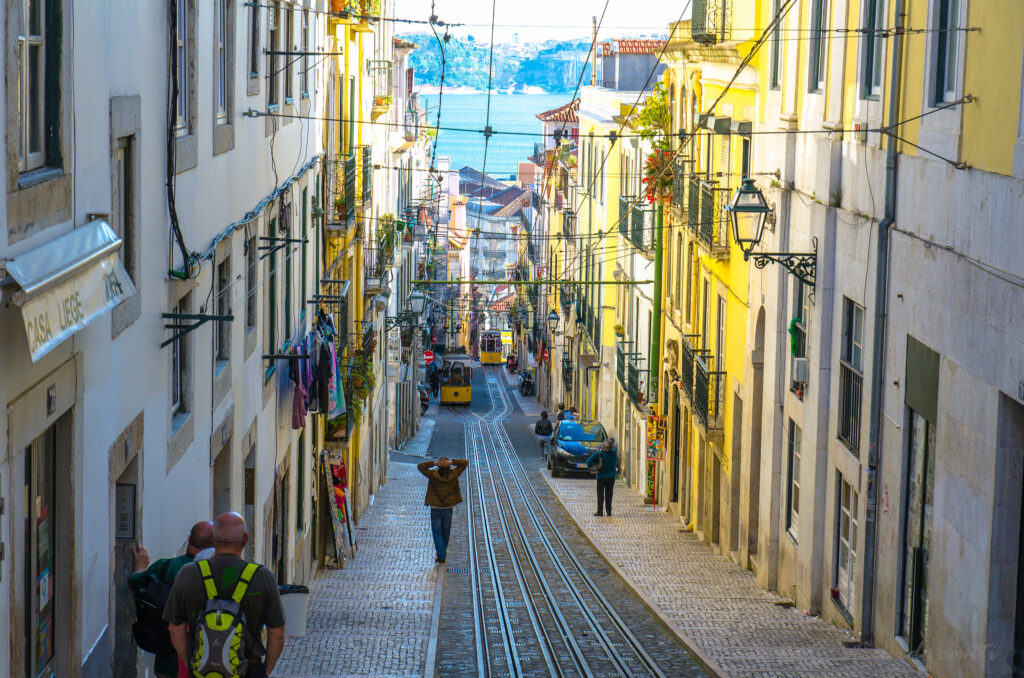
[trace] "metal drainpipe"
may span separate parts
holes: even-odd
[[[865,547],[861,613],[861,639],[864,644],[873,644],[873,608],[875,567],[877,483],[881,454],[881,419],[884,393],[882,388],[885,368],[888,272],[889,260],[889,234],[896,217],[897,143],[894,137],[889,136],[886,149],[885,203],[883,220],[879,224],[877,240],[875,300],[873,339],[867,483],[865,502]],[[895,23],[890,81],[888,125],[891,130],[899,120],[901,77],[903,54],[904,0],[896,0]]]

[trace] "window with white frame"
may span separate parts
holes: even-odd
[[[280,50],[280,8],[277,2],[270,2],[267,12],[268,34],[268,75],[268,89],[267,98],[268,106],[275,106],[279,104],[278,70],[279,56],[275,53]]]
[[[260,7],[258,3],[254,2],[250,5],[249,38],[249,78],[257,78],[259,73],[260,24],[259,17]]]
[[[20,170],[26,171],[38,168],[46,164],[46,85],[48,69],[47,56],[46,26],[47,14],[53,4],[42,0],[22,0],[22,15],[26,33],[18,38],[21,61],[20,106],[21,147]]]
[[[727,305],[724,297],[719,296],[717,300],[717,319],[716,334],[715,357],[715,370],[724,370],[724,353],[726,341],[726,331]]]
[[[230,291],[231,287],[231,264],[229,256],[217,264],[216,273],[217,295],[217,315],[231,315]],[[219,320],[214,326],[216,359],[218,363],[227,362],[230,358],[230,321]]]
[[[780,34],[782,22],[780,21],[772,31],[771,42],[770,86],[773,90],[781,87],[781,60],[782,56],[781,47],[781,38]],[[773,0],[772,15],[774,17],[778,16],[781,10],[781,0]]]
[[[171,343],[171,411],[172,417],[188,413],[188,355],[186,343],[189,339],[186,335]],[[173,308],[173,313],[180,314],[188,313],[190,306],[190,294],[185,294]]]
[[[957,97],[957,78],[960,43],[959,25],[961,0],[936,0],[934,87],[934,104],[955,101]]]
[[[176,134],[186,136],[189,132],[189,117],[190,97],[188,77],[190,54],[189,46],[190,14],[189,0],[176,0],[175,50],[176,64],[175,80],[177,92],[177,100],[174,129]]]
[[[842,332],[839,371],[839,415],[837,437],[855,452],[859,451],[861,423],[863,373],[863,340],[864,308],[843,296]]]
[[[115,226],[122,240],[119,255],[127,273],[134,281],[136,277],[136,262],[135,211],[134,207],[135,195],[135,164],[134,149],[135,135],[118,138],[116,156],[116,166],[117,210],[115,216]]]
[[[846,612],[852,612],[855,598],[855,573],[857,532],[858,492],[841,475],[837,474],[836,536],[835,541],[835,563],[833,577],[838,592],[837,601]]]
[[[256,324],[257,300],[256,294],[257,288],[257,280],[258,272],[257,267],[258,255],[257,236],[252,236],[248,241],[246,248],[246,324],[247,332],[255,328]]]
[[[823,92],[825,83],[828,39],[826,18],[827,14],[827,7],[826,0],[812,0],[811,15],[810,48],[808,56],[809,60],[808,67],[808,92]]]
[[[798,526],[800,491],[800,471],[802,436],[802,430],[790,418],[788,429],[787,454],[787,480],[786,503],[786,516],[785,520],[787,532],[795,542],[798,538]]]
[[[301,39],[301,50],[303,54],[301,62],[300,82],[301,94],[304,98],[309,96],[309,59],[306,55],[310,51],[310,12],[306,9],[302,14]]]
[[[282,51],[289,52],[294,52],[294,47],[293,18],[295,13],[294,9],[286,6],[283,12],[285,20],[284,25],[284,34],[282,42]],[[293,97],[293,81],[292,79],[294,58],[289,54],[285,54],[281,60],[282,66],[284,70],[284,98],[286,103],[292,103]]]
[[[230,90],[231,74],[229,65],[230,47],[230,32],[231,0],[215,0],[215,53],[216,117],[218,124],[228,123],[230,100]]]
[[[864,35],[861,42],[862,55],[861,62],[861,81],[860,86],[862,98],[871,98],[878,97],[881,93],[882,81],[882,73],[884,65],[884,41],[881,32],[884,26],[885,12],[884,0],[864,0],[863,11],[863,24]]]

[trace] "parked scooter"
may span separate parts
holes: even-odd
[[[518,365],[517,358],[515,354],[510,354],[506,360],[506,368],[510,374],[514,374],[518,370]]]
[[[521,373],[520,378],[519,391],[522,396],[534,396],[536,392],[535,384],[531,373],[525,370]]]

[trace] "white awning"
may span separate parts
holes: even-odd
[[[117,256],[122,241],[105,221],[96,220],[18,257],[5,266],[7,272],[22,288],[14,294],[14,302],[21,307],[33,363],[96,318],[137,292]]]

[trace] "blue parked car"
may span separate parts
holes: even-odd
[[[564,420],[556,423],[548,453],[547,468],[551,471],[552,477],[558,477],[566,473],[588,473],[586,464],[587,458],[597,450],[600,443],[608,438],[603,427],[598,421],[576,421]]]

